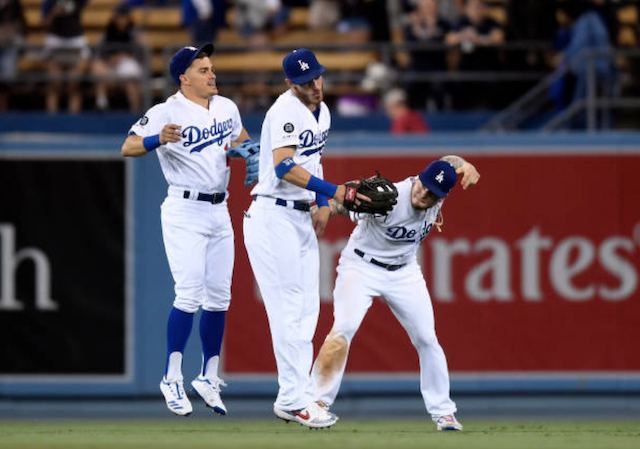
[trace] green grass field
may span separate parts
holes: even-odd
[[[465,432],[437,432],[434,425],[427,421],[343,421],[330,429],[310,430],[296,424],[287,424],[276,420],[262,421],[248,421],[218,419],[209,420],[118,421],[94,421],[0,422],[0,448],[113,448],[117,449],[140,448],[173,448],[180,449],[203,448],[237,449],[242,448],[283,448],[318,449],[334,448],[357,449],[395,448],[534,449],[589,449],[594,448],[619,449],[640,447],[640,421],[531,422],[527,421],[464,421]]]

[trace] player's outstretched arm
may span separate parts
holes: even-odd
[[[466,161],[462,158],[458,156],[454,155],[446,155],[440,159],[449,163],[455,168],[458,175],[463,174],[461,182],[462,187],[466,190],[468,187],[476,185],[479,181],[480,175],[476,168],[470,163]]]
[[[155,135],[144,137],[133,135],[127,137],[121,149],[122,156],[127,157],[138,157],[143,156],[154,150],[160,146],[170,142],[177,142],[181,140],[182,136],[179,125],[172,124],[168,124],[163,127],[161,133]]]
[[[343,184],[337,185],[327,182],[312,175],[305,169],[297,165],[293,159],[295,153],[295,149],[292,145],[287,147],[278,148],[273,151],[274,165],[277,177],[305,189],[310,190],[336,200],[338,203],[343,204],[347,195],[351,195],[350,201],[354,204],[358,205],[363,201],[372,201],[367,196],[356,192],[354,187],[349,188]]]

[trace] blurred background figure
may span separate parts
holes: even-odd
[[[565,100],[568,93],[572,102],[585,98],[587,93],[587,83],[590,65],[593,64],[595,76],[597,94],[609,96],[615,95],[616,85],[616,70],[613,57],[610,53],[613,49],[609,36],[609,32],[600,14],[593,8],[591,4],[582,0],[564,0],[558,4],[559,20],[566,21],[566,25],[570,30],[565,47],[556,56],[553,62],[556,67],[561,68],[568,66],[569,70],[568,75],[562,78],[562,86],[556,86],[557,91],[552,93],[556,98],[556,102]],[[591,58],[585,57],[588,51],[596,51],[600,53]],[[575,126],[582,126],[582,123],[576,123]]]
[[[259,47],[263,46],[286,31],[289,12],[288,8],[284,8],[281,0],[236,0],[235,5],[235,27],[251,46],[255,47]]]
[[[6,111],[8,101],[7,94],[10,83],[16,79],[18,68],[18,57],[19,45],[23,43],[26,32],[26,24],[20,0],[0,0],[0,111]]]
[[[412,109],[408,106],[406,92],[399,88],[393,88],[384,95],[383,102],[385,113],[391,122],[391,126],[390,130],[392,134],[425,134],[429,132],[429,128],[427,124],[420,113]]]
[[[53,113],[59,111],[59,98],[63,85],[62,80],[65,74],[68,81],[68,112],[73,113],[78,113],[82,105],[82,98],[80,88],[81,77],[86,69],[90,54],[90,50],[81,23],[81,15],[89,0],[44,0],[42,7],[43,24],[47,30],[44,46],[44,56],[48,74],[53,76],[46,95],[46,107],[48,112]]]
[[[220,29],[226,25],[226,16],[227,4],[226,0],[181,0],[182,12],[182,26],[188,28],[191,34],[193,43],[199,45],[214,42]]]
[[[439,6],[437,0],[419,0],[414,11],[410,15],[410,22],[405,31],[405,41],[443,46],[446,35],[451,29],[451,24],[441,17],[439,13]],[[443,82],[411,82],[408,87],[410,101],[409,106],[413,108],[424,109],[426,103],[428,109],[444,109],[444,86]],[[444,48],[417,50],[411,51],[409,69],[418,72],[435,72],[446,71],[446,53]]]
[[[98,49],[98,53],[92,64],[92,72],[96,80],[96,109],[103,111],[109,109],[108,89],[115,86],[124,88],[128,103],[129,111],[134,112],[139,112],[141,108],[141,93],[140,80],[142,76],[142,68],[136,57],[136,48],[144,43],[135,24],[129,6],[123,3],[114,9],[113,15],[108,24]]]
[[[608,32],[610,41],[613,46],[617,45],[620,26],[617,13],[619,4],[623,2],[619,0],[588,0],[591,4],[591,9],[598,13],[606,27]]]
[[[310,0],[309,5],[309,25],[310,29],[331,29],[335,27],[340,20],[341,14],[341,2],[338,0]]]
[[[498,71],[500,67],[500,58],[496,47],[505,43],[505,34],[499,23],[489,15],[484,0],[465,0],[464,13],[461,19],[447,35],[445,39],[446,44],[459,46],[461,52],[458,69],[464,71]],[[497,86],[487,82],[481,83],[468,82],[456,87],[453,105],[457,108],[485,108],[493,102]]]

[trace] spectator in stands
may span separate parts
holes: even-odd
[[[464,16],[446,36],[446,42],[451,45],[459,45],[462,51],[462,56],[459,69],[464,70],[496,70],[499,64],[497,52],[490,47],[503,44],[505,40],[505,35],[501,25],[488,15],[484,0],[466,0],[464,12]]]
[[[122,4],[115,8],[112,17],[107,25],[101,42],[98,48],[98,54],[92,65],[92,72],[96,80],[96,105],[99,110],[105,110],[109,108],[108,93],[108,88],[117,85],[124,88],[128,102],[130,112],[139,112],[141,105],[141,92],[140,81],[143,72],[139,61],[140,53],[136,51],[136,47],[142,44],[142,38],[135,25],[129,6]]]
[[[589,0],[592,4],[592,9],[598,13],[606,26],[609,34],[609,38],[612,45],[616,46],[618,42],[618,36],[620,28],[620,24],[617,13],[618,6],[619,0]]]
[[[341,14],[341,5],[339,0],[310,0],[309,9],[309,27],[314,30],[317,29],[331,29],[335,27],[340,20]]]
[[[464,8],[464,0],[437,0],[438,4],[438,10],[441,17],[450,24],[457,23]]]
[[[277,36],[281,35],[287,27],[289,14],[289,10],[283,7],[281,0],[236,0],[235,5],[235,25],[243,37],[254,47],[259,47],[264,45]]]
[[[488,14],[484,0],[465,0],[464,15],[452,31],[446,34],[445,42],[450,45],[459,45],[461,53],[459,69],[465,71],[497,71],[500,67],[499,53],[495,47],[504,43],[505,35],[501,26]],[[496,84],[466,82],[456,89],[456,97],[454,101],[456,107],[486,107],[491,105],[495,99]]]
[[[439,16],[446,21],[451,24],[457,23],[464,8],[464,0],[437,0],[438,6]],[[408,10],[413,11],[416,9],[421,0],[400,0]]]
[[[226,0],[181,0],[182,12],[182,26],[189,29],[193,42],[199,45],[214,42],[220,29],[224,27],[226,23],[226,10],[227,4]]]
[[[613,55],[609,53],[613,50],[607,28],[600,15],[581,0],[566,0],[558,4],[558,8],[565,14],[571,27],[571,33],[567,46],[554,58],[554,65],[558,67],[568,66],[570,74],[575,78],[575,85],[573,92],[572,101],[578,101],[586,97],[590,64],[593,64],[597,91],[608,96],[613,95],[615,91],[616,71],[614,64]],[[598,51],[603,52],[590,60],[584,56],[587,51]]]
[[[44,25],[47,30],[44,46],[44,60],[46,61],[48,74],[52,76],[52,80],[47,91],[46,100],[47,111],[53,113],[57,112],[59,108],[59,97],[62,86],[61,80],[66,72],[69,81],[68,88],[69,92],[68,109],[70,113],[78,113],[82,105],[82,98],[80,88],[80,82],[90,56],[90,52],[86,38],[83,34],[83,29],[81,23],[81,15],[86,5],[88,0],[44,0],[42,7]]]
[[[446,55],[444,45],[445,36],[451,29],[451,25],[439,15],[439,8],[437,0],[419,0],[414,11],[410,15],[410,22],[406,29],[405,36],[406,41],[412,43],[419,43],[427,45],[441,46],[441,48],[435,48],[411,51],[410,70],[420,73],[446,71]],[[435,104],[435,108],[442,109],[444,105],[444,85],[440,82],[412,82],[408,88],[411,107],[420,109],[424,108],[427,101]]]
[[[18,66],[18,46],[23,42],[26,31],[26,24],[21,4],[19,0],[0,0],[0,111],[6,111],[8,100],[7,94],[9,90],[4,83],[10,83],[17,78]]]
[[[429,128],[420,113],[410,108],[407,103],[407,97],[405,91],[398,88],[394,88],[387,92],[383,100],[386,115],[391,120],[391,127],[390,129],[392,134],[425,134],[429,132]]]

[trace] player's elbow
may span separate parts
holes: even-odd
[[[139,156],[141,155],[140,151],[136,151],[136,146],[134,140],[131,138],[134,136],[130,136],[130,137],[126,139],[121,148],[121,155],[124,157],[134,157]]]

